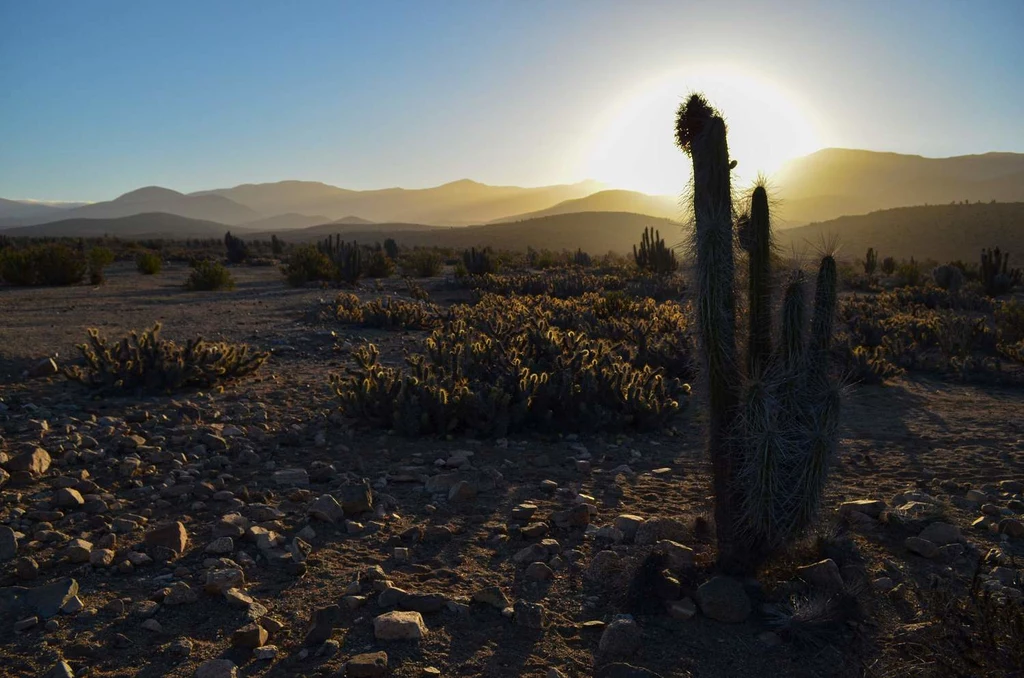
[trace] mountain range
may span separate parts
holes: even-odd
[[[0,230],[11,235],[89,235],[105,233],[127,237],[221,237],[229,227],[239,235],[308,239],[319,233],[417,233],[450,241],[471,242],[483,234],[504,242],[503,233],[516,231],[507,224],[520,224],[519,233],[526,233],[539,224],[542,228],[569,227],[583,219],[606,225],[615,219],[622,223],[622,239],[611,233],[595,239],[578,233],[564,240],[568,249],[583,246],[593,252],[627,248],[638,236],[632,232],[634,218],[665,228],[684,216],[678,197],[611,189],[593,181],[542,187],[489,186],[467,179],[423,189],[350,190],[318,182],[296,181],[242,185],[187,194],[156,186],[137,189],[108,201],[86,204],[0,200]],[[906,219],[931,212],[902,212],[893,208],[971,202],[1024,203],[1024,154],[994,153],[938,159],[861,150],[827,149],[788,162],[769,182],[781,241],[792,242],[839,229],[841,238],[876,228],[920,232],[901,225]],[[943,235],[956,242],[952,228],[984,231],[983,226],[960,222],[963,215],[990,213],[978,209],[973,212],[940,211],[949,218]],[[999,228],[1024,230],[1024,222],[1004,223],[1017,217],[1017,207],[990,210]],[[543,242],[509,241],[513,246],[554,246],[560,235],[537,233]],[[873,232],[869,239],[899,239],[885,232]],[[788,228],[799,230],[782,238]]]

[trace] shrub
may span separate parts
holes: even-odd
[[[428,249],[417,249],[407,255],[403,263],[403,272],[407,275],[421,278],[434,277],[441,273],[444,263],[442,256],[436,251]]]
[[[288,259],[287,265],[280,268],[290,286],[299,287],[313,281],[332,281],[335,277],[334,266],[328,255],[311,245],[305,245],[293,251]]]
[[[103,247],[94,247],[87,252],[88,270],[91,284],[96,285],[102,284],[105,280],[104,269],[112,263],[115,258],[113,252],[107,248]]]
[[[182,345],[160,338],[161,325],[157,323],[152,329],[138,333],[134,331],[120,341],[109,342],[100,336],[98,330],[89,329],[87,343],[78,346],[86,366],[73,366],[63,371],[68,378],[103,391],[138,389],[163,392],[192,387],[211,387],[221,382],[247,375],[257,370],[269,357],[268,353],[250,352],[248,346],[194,339]]]
[[[900,264],[896,271],[896,277],[898,285],[913,287],[920,285],[923,278],[923,274],[920,265],[911,257],[910,261],[905,261]]]
[[[470,275],[483,275],[496,273],[498,268],[496,259],[493,254],[490,248],[486,248],[479,250],[472,248],[463,252],[462,262]]]
[[[138,272],[144,275],[154,275],[158,273],[162,270],[163,260],[159,253],[151,251],[146,251],[138,254],[136,258],[136,267]]]
[[[399,247],[396,241],[391,238],[387,238],[384,242],[383,247],[386,254],[393,261],[398,259],[399,253]]]
[[[201,260],[194,263],[186,284],[187,289],[195,291],[211,291],[224,289],[229,290],[234,288],[235,284],[231,274],[225,266],[219,263],[207,260]]]
[[[227,259],[229,263],[234,264],[244,263],[249,254],[249,248],[243,240],[232,235],[230,231],[225,234],[224,241],[227,253]]]
[[[84,278],[88,265],[84,253],[61,243],[49,243],[18,249],[9,246],[0,252],[0,278],[13,285],[20,286],[64,286],[78,283]]]
[[[933,269],[932,276],[937,286],[944,290],[955,293],[960,290],[964,283],[964,276],[961,269],[951,264],[935,267],[937,268]]]
[[[385,278],[390,277],[393,273],[395,268],[394,263],[383,250],[375,250],[366,258],[363,267],[363,273],[366,277],[374,279]]]
[[[273,256],[280,256],[284,251],[284,245],[282,241],[278,239],[276,235],[271,235],[271,252]]]

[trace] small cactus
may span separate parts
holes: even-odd
[[[640,270],[663,275],[671,273],[678,269],[678,262],[673,251],[665,245],[665,241],[653,227],[644,228],[639,249],[635,244],[633,248],[634,260]]]
[[[876,270],[878,262],[877,252],[870,246],[867,251],[864,263],[864,272],[869,276],[874,274]]]
[[[982,250],[979,272],[980,278],[986,294],[991,297],[999,296],[1007,293],[1022,282],[1022,269],[1008,267],[1009,253],[1003,253],[999,248]]]

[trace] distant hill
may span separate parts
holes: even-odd
[[[255,220],[263,216],[249,208],[217,195],[192,196],[161,187],[151,186],[126,193],[111,201],[94,203],[52,214],[20,219],[15,223],[7,222],[5,226],[15,226],[39,224],[52,221],[56,218],[65,219],[111,219],[146,213],[167,213],[198,220],[211,221],[234,225]]]
[[[364,225],[373,224],[374,222],[354,215],[350,215],[336,220],[331,223],[340,224],[355,224]]]
[[[198,220],[167,213],[143,213],[119,218],[73,218],[37,225],[18,227],[1,231],[4,235],[15,236],[48,237],[98,237],[106,235],[130,239],[153,238],[178,239],[191,238],[222,238],[229,228],[235,235],[243,236],[251,232],[247,229],[211,221]]]
[[[437,225],[463,225],[483,223],[511,215],[545,209],[563,201],[586,196],[602,188],[599,183],[588,181],[575,184],[529,188],[509,186],[492,186],[468,180],[461,180],[435,187],[422,189],[393,188],[359,191],[344,189],[317,182],[289,181],[265,184],[250,184],[192,194],[198,196],[218,195],[266,214],[293,212],[304,214],[324,214],[332,220],[355,214],[374,223],[407,222]]]
[[[255,231],[284,231],[304,228],[328,222],[328,218],[321,215],[308,215],[293,213],[286,213],[239,224],[245,228]]]
[[[624,253],[631,251],[633,245],[639,242],[644,228],[650,225],[659,230],[669,245],[676,245],[683,240],[682,226],[675,222],[645,215],[613,212],[587,212],[547,216],[520,221],[462,227],[432,227],[414,224],[376,224],[371,227],[348,226],[343,230],[332,224],[278,234],[285,241],[304,242],[319,239],[331,234],[340,233],[347,239],[370,243],[393,237],[403,246],[436,246],[462,248],[477,246],[488,246],[501,249],[522,250],[529,246],[539,249],[574,250],[580,248],[592,254],[603,254],[609,251]]]
[[[863,215],[849,216],[779,232],[777,240],[782,250],[804,252],[834,238],[839,240],[841,258],[862,258],[868,247],[874,247],[881,257],[932,259],[942,262],[959,259],[974,261],[979,257],[982,248],[998,246],[1011,254],[1011,260],[1024,263],[1024,202],[1012,203],[916,206],[878,211]]]
[[[561,214],[585,212],[623,212],[647,215],[667,219],[678,219],[681,212],[678,198],[671,196],[649,195],[638,192],[622,190],[603,190],[585,197],[564,201],[549,208],[525,214],[501,218],[494,222],[509,222]]]
[[[947,205],[953,201],[1012,202],[1024,201],[1024,153],[991,153],[943,158],[930,158],[914,155],[834,148],[822,150],[790,161],[772,178],[775,196],[780,199],[778,212],[782,227],[832,219],[842,216],[898,207],[921,205]]]
[[[66,206],[30,201],[11,200],[0,198],[0,222],[13,219],[32,218],[57,218],[68,209],[79,205],[74,203]]]

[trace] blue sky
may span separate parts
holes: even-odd
[[[0,197],[102,201],[142,185],[157,184],[184,191],[290,178],[317,180],[352,188],[428,186],[466,177],[493,184],[535,185],[578,181],[604,169],[586,160],[618,106],[643,83],[671,72],[683,76],[719,66],[778,86],[819,127],[815,143],[940,156],[1002,150],[1024,152],[1024,1],[993,2],[775,2],[568,1],[426,0],[415,2],[217,2],[40,1],[0,0]]]

